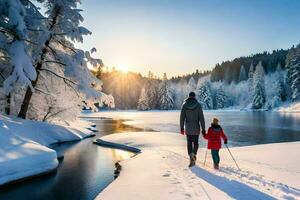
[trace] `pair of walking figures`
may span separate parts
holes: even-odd
[[[181,131],[179,132],[183,135],[186,135],[187,141],[187,148],[190,161],[189,168],[195,165],[197,157],[197,153],[199,145],[200,127],[201,125],[201,132],[204,139],[208,140],[207,148],[211,150],[211,153],[215,169],[219,169],[219,165],[220,161],[219,151],[222,145],[222,139],[224,142],[224,144],[227,144],[228,139],[219,123],[219,121],[217,118],[213,118],[211,125],[206,133],[205,122],[202,108],[200,104],[197,100],[194,92],[190,92],[188,98],[184,102],[181,109],[180,118],[180,127]]]

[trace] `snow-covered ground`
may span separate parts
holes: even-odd
[[[92,131],[85,129],[91,124],[80,120],[70,123],[70,126],[59,126],[41,122],[26,120],[0,115],[0,185],[13,181],[27,177],[47,172],[56,168],[58,164],[56,152],[48,147],[56,143],[68,141],[79,140],[84,138],[92,134]]]
[[[207,154],[207,161],[205,167],[203,164],[206,149],[199,149],[197,165],[191,168],[187,168],[188,160],[186,153],[186,146],[185,137],[178,134],[163,132],[137,132],[135,133],[130,133],[109,135],[101,138],[108,141],[134,146],[141,149],[142,153],[131,159],[122,162],[123,169],[119,177],[104,190],[96,199],[107,200],[123,199],[121,200],[150,199],[163,200],[170,199],[174,200],[191,199],[268,199],[300,199],[300,171],[299,166],[300,142],[259,145],[248,147],[239,147],[231,149],[242,171],[237,170],[229,154],[225,148],[220,151],[221,159],[221,167],[219,172],[212,169],[212,163],[210,153]]]
[[[289,113],[300,113],[300,102],[294,102],[296,103],[292,103],[284,105],[283,105],[280,107],[276,109],[275,110],[275,111]]]

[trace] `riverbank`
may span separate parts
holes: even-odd
[[[203,166],[203,162],[205,153],[205,149],[199,149],[197,165],[192,168],[187,168],[188,160],[186,156],[185,142],[185,138],[178,134],[163,132],[139,132],[135,133],[116,134],[107,136],[100,139],[108,141],[132,146],[141,149],[142,153],[130,159],[121,162],[122,167],[122,171],[119,177],[106,188],[97,198],[106,200],[115,199],[206,199],[272,199],[276,198],[285,199],[300,199],[300,186],[299,181],[300,177],[299,164],[297,157],[300,153],[300,142],[284,143],[261,145],[256,145],[249,147],[239,147],[231,149],[239,164],[241,171],[237,170],[226,149],[221,149],[221,170],[217,171],[213,170],[209,153],[206,166]]]
[[[6,184],[34,176],[52,171],[57,168],[58,164],[57,155],[56,151],[48,147],[63,142],[80,140],[93,135],[93,131],[88,129],[91,123],[80,120],[73,122],[68,126],[60,126],[47,123],[21,119],[4,115],[0,115],[0,163],[1,167],[0,176],[0,185]]]

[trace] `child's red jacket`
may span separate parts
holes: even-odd
[[[204,135],[204,138],[208,140],[207,148],[209,149],[218,150],[221,148],[221,138],[225,141],[227,141],[227,137],[224,133],[222,129],[219,125],[212,125],[208,130],[207,134]]]

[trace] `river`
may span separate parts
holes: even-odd
[[[229,137],[229,146],[244,146],[260,144],[300,141],[300,113],[282,113],[269,111],[265,112],[237,111],[204,111],[204,113],[206,124],[206,130],[210,125],[211,121],[215,117],[219,118],[221,126],[222,126],[225,132]],[[119,118],[125,120],[125,124],[142,128],[145,130],[152,129],[158,131],[165,131],[179,133],[179,121],[180,111],[175,110],[173,111],[138,111],[140,112],[132,111],[109,111],[96,113],[86,114],[87,117],[110,117],[115,119]],[[205,141],[201,139],[199,144],[203,147]]]
[[[95,137],[73,142],[67,142],[53,147],[59,155],[64,155],[64,159],[60,163],[56,172],[42,176],[12,184],[0,189],[0,200],[18,200],[22,199],[31,200],[39,199],[51,200],[55,199],[72,200],[88,200],[93,199],[109,184],[114,180],[115,163],[119,161],[133,156],[133,154],[128,152],[101,147],[93,143],[93,140],[102,136],[118,132],[119,133],[126,131],[140,131],[141,129],[122,124],[122,120],[102,120],[92,120],[97,126],[98,132]]]

